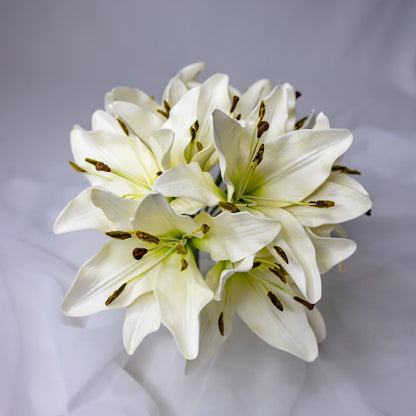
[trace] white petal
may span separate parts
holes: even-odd
[[[231,105],[228,93],[228,76],[221,74],[216,74],[207,80],[201,85],[198,101],[198,106],[197,117],[199,124],[199,128],[196,140],[201,141],[205,150],[212,141],[211,113],[216,109],[224,111],[228,111]]]
[[[238,121],[231,118],[221,111],[215,110],[213,113],[213,120],[214,134],[213,138],[216,149],[218,153],[219,163],[223,180],[229,187],[228,196],[230,199],[234,190],[238,185],[250,160],[250,154],[251,138],[245,131]]]
[[[263,161],[256,169],[245,192],[258,196],[281,200],[300,201],[317,189],[330,175],[332,165],[336,158],[347,150],[352,141],[352,134],[347,130],[337,130],[333,129],[320,131],[310,130],[300,130],[292,132],[266,143]]]
[[[304,228],[294,216],[285,210],[277,208],[273,209],[269,208],[262,208],[262,212],[267,216],[279,220],[282,226],[279,236],[287,243],[303,270],[304,274],[304,282],[301,274],[294,274],[292,277],[299,289],[309,302],[315,303],[321,298],[321,279],[318,267],[316,261],[316,253],[313,245],[309,237]]]
[[[178,78],[172,78],[170,81],[163,94],[163,100],[167,101],[170,106],[173,107],[182,97],[188,90],[188,88],[183,81]]]
[[[206,64],[202,62],[198,62],[186,66],[179,71],[176,76],[178,78],[184,82],[185,84],[192,83],[196,82],[196,79],[201,72],[206,68]]]
[[[97,229],[101,231],[107,231],[113,228],[113,223],[104,215],[103,211],[94,205],[91,200],[91,190],[94,188],[88,188],[81,193],[67,204],[56,220],[54,226],[54,233],[62,233],[89,228]]]
[[[196,200],[208,206],[213,206],[225,200],[225,194],[215,183],[211,175],[207,172],[203,172],[198,163],[194,162],[186,165],[182,164],[174,167],[167,171],[156,180],[153,186],[153,190],[161,193],[167,197],[181,197]]]
[[[177,198],[170,202],[170,205],[172,209],[176,214],[181,215],[181,214],[188,215],[194,215],[202,209],[204,209],[206,205],[203,203],[184,198]]]
[[[129,139],[125,134],[121,135],[109,132],[97,131],[87,132],[79,127],[75,126],[71,133],[71,145],[75,160],[77,165],[102,177],[114,180],[121,177],[112,172],[96,172],[94,167],[85,161],[85,157],[105,163],[112,169],[118,171],[128,180],[139,185],[145,183],[146,173],[141,165]],[[154,171],[155,175],[158,168],[155,164]]]
[[[356,180],[347,174],[332,172],[328,179],[332,181],[341,185],[353,188],[353,189],[366,195],[370,195],[368,193],[362,185]]]
[[[264,98],[272,91],[272,87],[270,81],[266,79],[261,80],[257,81],[253,84],[242,94],[238,103],[234,111],[235,115],[241,114],[241,117],[244,121],[252,111],[260,102]]]
[[[203,278],[193,260],[190,254],[187,256],[188,266],[184,271],[180,271],[181,267],[180,257],[175,252],[165,259],[162,268],[156,277],[154,287],[154,291],[161,313],[162,321],[172,333],[182,354],[188,359],[193,359],[197,356],[199,347],[199,314],[202,308],[211,300],[213,295],[211,290],[207,286]]]
[[[105,97],[105,106],[106,110],[109,110],[109,105],[116,101],[123,101],[135,104],[145,109],[152,111],[154,111],[159,108],[158,103],[141,90],[123,87],[114,88],[111,92],[108,92]]]
[[[352,255],[356,249],[356,243],[352,240],[341,238],[321,237],[316,235],[311,230],[307,229],[306,230],[315,248],[317,264],[321,274],[325,273],[330,269],[337,264],[343,261]]]
[[[101,189],[96,188],[91,190],[91,199],[94,205],[102,210],[106,217],[112,222],[113,226],[116,230],[132,230],[132,219],[139,204],[135,201],[127,199]]]
[[[170,169],[171,159],[171,150],[174,139],[174,132],[170,130],[165,129],[161,129],[153,132],[149,139],[149,146],[155,156],[159,166],[164,170]]]
[[[286,263],[274,248],[269,245],[268,250],[278,264],[283,267],[292,278],[299,288],[303,288],[302,293],[304,293],[306,289],[306,280],[305,273],[301,265],[294,254],[290,246],[284,239],[280,233],[272,244],[279,247],[283,250],[287,257],[288,263]]]
[[[326,327],[325,322],[321,314],[317,308],[315,306],[315,308],[311,310],[307,310],[306,313],[308,321],[314,332],[318,343],[322,342],[326,337]]]
[[[91,193],[93,189],[100,189],[104,191],[111,192],[117,195],[134,194],[138,196],[144,196],[147,192],[143,194],[143,190],[128,182],[120,181],[110,181],[98,187],[90,187],[81,193],[71,201],[67,205],[56,220],[54,227],[54,233],[60,233],[90,228],[106,232],[115,228],[114,222],[105,215],[102,210],[93,203],[91,199]]]
[[[328,117],[322,112],[320,112],[317,117],[316,120],[315,124],[313,128],[313,129],[318,130],[322,130],[329,129],[330,127],[330,125]]]
[[[185,94],[177,104],[171,109],[169,118],[161,128],[173,130],[175,134],[175,139],[172,146],[171,155],[171,166],[175,166],[182,163],[186,163],[185,154],[185,149],[191,139],[190,132],[190,128],[195,122],[197,118],[197,105],[200,89],[198,88],[193,88]]]
[[[208,272],[206,281],[209,285],[214,291],[214,299],[219,300],[223,298],[224,294],[225,286],[229,278],[236,273],[249,271],[253,266],[253,262],[256,255],[252,255],[245,258],[240,261],[232,263],[226,261],[225,270],[224,268],[224,264],[222,265],[223,269],[218,276],[217,274],[219,269],[213,268]],[[225,262],[220,262],[216,264],[224,263]]]
[[[318,350],[315,336],[306,318],[305,308],[297,302],[290,296],[281,291],[275,294],[283,305],[284,309],[283,311],[278,310],[273,304],[267,295],[268,291],[261,282],[253,278],[247,278],[244,274],[240,277],[233,279],[232,284],[231,295],[237,312],[241,318],[250,328],[254,332],[266,342],[275,347],[293,354],[307,361],[312,361],[318,356]]]
[[[233,262],[237,261],[254,254],[272,241],[276,237],[280,230],[280,224],[276,221],[269,219],[256,217],[246,212],[232,213],[224,212],[215,217],[211,217],[207,212],[203,212],[194,218],[200,224],[206,224],[210,226],[209,232],[202,238],[193,240],[193,244],[205,251],[209,252],[213,260],[229,260]]]
[[[133,248],[145,246],[141,241],[134,238],[120,241],[113,240],[104,246],[100,252],[81,267],[70,289],[63,300],[62,308],[65,313],[71,316],[85,316],[106,309],[124,307],[128,305],[139,296],[152,290],[155,271],[153,267],[162,257],[166,249],[150,251],[139,261],[134,259],[132,255]],[[106,301],[121,285],[138,276],[138,278],[128,283],[123,292],[109,305],[105,305]]]
[[[93,113],[92,120],[92,130],[99,130],[112,132],[118,134],[124,134],[122,129],[120,125],[114,117],[107,113],[101,110],[98,110]]]
[[[142,140],[147,145],[148,145],[150,134],[155,130],[160,129],[164,121],[156,112],[151,112],[136,105],[131,103],[120,101],[116,101],[109,105],[109,109],[115,116],[123,121],[128,127],[132,129],[136,136]]]
[[[182,216],[175,214],[164,196],[159,193],[150,193],[140,203],[134,215],[133,224],[134,230],[144,231],[156,236],[172,234],[176,237],[181,236],[188,233],[192,233],[199,225],[191,218],[187,216]]]
[[[159,309],[155,298],[152,292],[150,292],[140,296],[131,304],[127,308],[123,328],[123,337],[126,350],[129,354],[133,354],[136,349],[143,339],[149,334],[158,330],[161,323],[161,319]]]
[[[353,189],[352,187],[342,185],[329,180],[324,183],[320,188],[305,199],[305,202],[320,200],[330,200],[335,202],[335,206],[327,208],[319,208],[312,206],[303,206],[297,205],[285,208],[290,212],[305,226],[312,227],[317,227],[324,224],[334,224],[347,221],[361,216],[371,208],[371,200],[369,196]]]
[[[296,100],[295,96],[295,92],[293,88],[290,84],[286,83],[282,85],[278,85],[268,96],[264,98],[265,112],[264,120],[269,121],[269,129],[264,134],[263,140],[267,142],[268,141],[283,135],[293,129],[295,124],[295,104]],[[259,105],[257,106],[247,120],[247,124],[254,127],[258,119]]]
[[[200,329],[199,354],[194,360],[187,360],[185,371],[188,374],[200,368],[207,363],[210,359],[219,349],[224,341],[227,339],[231,332],[232,328],[232,317],[234,309],[230,301],[225,306],[223,301],[212,301],[201,311],[200,318]],[[224,331],[223,336],[220,332],[219,327],[219,318],[221,313],[223,313],[222,320]]]

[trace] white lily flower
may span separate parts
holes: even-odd
[[[67,205],[57,220],[55,226],[55,232],[66,232],[87,227],[101,229],[107,224],[102,214],[91,202],[91,191],[96,188],[109,191],[121,196],[139,201],[150,191],[156,178],[172,166],[195,159],[204,165],[215,150],[212,141],[211,112],[216,108],[228,108],[230,104],[228,93],[228,77],[220,74],[215,75],[199,86],[195,86],[195,77],[203,68],[203,64],[195,64],[180,71],[175,79],[192,88],[183,94],[172,107],[165,99],[164,103],[165,107],[162,111],[154,101],[138,90],[116,89],[106,96],[106,106],[108,113],[101,111],[95,112],[92,119],[92,131],[86,131],[76,125],[71,134],[71,144],[75,162],[70,164],[77,170],[85,173],[92,186],[83,192]],[[178,199],[171,203],[177,213],[194,213],[205,206],[192,200]],[[177,94],[172,92],[172,86],[166,94]]]
[[[64,312],[71,316],[88,315],[109,308],[127,307],[127,313],[123,331],[126,350],[131,354],[146,335],[157,330],[162,322],[171,331],[183,355],[190,360],[198,355],[199,329],[199,312],[211,300],[213,295],[196,265],[192,248],[198,246],[211,253],[213,258],[219,260],[231,259],[236,261],[253,254],[273,240],[281,228],[275,220],[256,218],[247,213],[242,213],[238,216],[227,213],[212,218],[206,213],[195,218],[175,214],[166,199],[160,194],[151,193],[144,197],[138,206],[135,202],[95,188],[91,193],[92,202],[102,211],[108,222],[107,235],[113,238],[98,254],[82,266],[62,305]]]
[[[224,209],[232,211],[243,210],[279,220],[283,226],[279,236],[287,245],[301,266],[297,274],[292,276],[297,285],[307,299],[314,303],[321,297],[321,283],[315,248],[305,227],[315,227],[325,224],[335,224],[358,217],[370,209],[371,201],[368,195],[357,182],[343,174],[331,173],[335,162],[350,146],[353,138],[348,130],[327,128],[327,118],[321,114],[310,124],[315,124],[314,129],[297,129],[293,111],[294,92],[289,93],[290,87],[286,85],[274,90],[259,106],[256,123],[252,113],[244,124],[215,109],[213,114],[214,130],[214,142],[218,155],[222,178],[226,186],[226,195],[219,199],[220,191],[214,180],[203,175],[196,165],[177,166],[168,171],[155,182],[154,188],[165,195],[194,199],[209,206],[219,205]],[[346,245],[344,258],[352,253],[351,245]],[[265,121],[268,114],[270,122]]]
[[[317,309],[303,298],[286,269],[265,249],[255,256],[248,257],[239,262],[233,262],[226,261],[220,262],[208,273],[207,282],[215,293],[214,300],[201,311],[201,330],[200,351],[196,360],[187,362],[187,371],[192,371],[204,365],[216,352],[231,333],[233,315],[235,311],[256,335],[274,347],[288,352],[308,361],[313,361],[318,355],[317,343],[325,339],[325,326],[322,317]]]

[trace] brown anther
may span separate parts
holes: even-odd
[[[176,249],[177,254],[181,255],[185,255],[187,254],[186,249],[184,245],[178,243],[175,247]]]
[[[307,301],[303,299],[296,296],[292,298],[298,302],[305,306],[307,309],[311,310],[313,309],[315,305],[310,303]]]
[[[135,248],[132,253],[133,257],[137,260],[143,259],[141,258],[149,251],[145,248]]]
[[[73,162],[69,160],[68,161],[69,165],[75,170],[78,172],[83,173],[87,172],[86,171],[86,170],[77,165]]]
[[[288,274],[284,268],[278,264],[275,264],[275,266],[268,269],[274,274],[285,284],[287,283],[287,278]]]
[[[162,171],[158,171],[156,174],[158,176],[160,176],[164,173]]]
[[[326,200],[319,200],[315,201],[309,201],[308,203],[315,207],[320,208],[327,208],[335,206],[335,202],[334,201]]]
[[[241,114],[240,112],[235,118],[236,120],[240,120],[242,115]]]
[[[102,162],[99,162],[95,164],[95,169],[98,171],[111,172],[111,171],[110,167],[106,164]]]
[[[128,137],[129,135],[129,130],[125,123],[121,120],[122,119],[117,118],[117,121],[124,132]]]
[[[297,121],[295,124],[294,130],[298,130],[302,128],[304,124],[308,117],[306,117],[308,116],[304,117]]]
[[[106,307],[107,306],[110,305],[113,301],[119,297],[124,290],[127,285],[127,282],[123,284],[109,296],[105,302]]]
[[[203,147],[203,144],[201,142],[197,141],[196,142],[197,150],[198,152],[202,151]]]
[[[88,163],[92,165],[96,166],[97,163],[99,163],[99,161],[89,158],[85,158],[84,160]]]
[[[233,96],[232,102],[230,110],[230,113],[233,113],[240,98],[237,96]]]
[[[236,212],[238,209],[236,205],[232,203],[228,202],[219,201],[218,204],[219,207],[223,209],[232,212]]]
[[[218,328],[221,335],[224,336],[224,327],[223,312],[221,312],[220,316],[219,314],[218,323]]]
[[[285,310],[284,309],[283,305],[276,295],[273,292],[269,291],[267,295],[274,306],[281,311]]]
[[[206,224],[202,224],[200,228],[203,234],[205,234],[209,232],[210,230],[210,226]]]
[[[108,236],[115,239],[124,240],[130,238],[131,238],[131,233],[123,231],[118,231],[118,230],[116,231],[111,231],[104,233]]]
[[[252,269],[254,269],[260,266],[261,264],[261,262],[259,261],[257,261],[253,263]]]
[[[371,216],[371,209],[370,209],[364,214],[367,216]]]
[[[269,129],[269,123],[266,121],[262,121],[258,123],[257,132],[257,138],[260,138],[263,134],[265,132]]]
[[[261,144],[257,153],[256,154],[255,158],[253,159],[253,163],[257,163],[256,164],[257,167],[261,162],[263,160],[264,150],[264,144]]]
[[[165,111],[165,112],[169,118],[171,108],[169,104],[165,99],[163,102],[163,103]]]
[[[341,173],[357,175],[361,175],[361,172],[357,170],[351,169],[348,168],[348,167],[340,165],[333,165],[332,167],[332,171],[335,171]]]
[[[159,244],[159,238],[148,233],[140,231],[136,231],[135,234],[137,238],[145,242],[157,244]]]
[[[167,119],[169,118],[169,113],[168,115],[165,111],[158,109],[156,109],[157,114],[158,113]]]
[[[181,260],[181,270],[180,270],[181,272],[185,270],[188,266],[188,262],[185,260],[186,259],[182,257]]]
[[[287,265],[289,262],[288,258],[284,250],[279,246],[273,246],[273,247],[277,253],[283,260]]]
[[[301,97],[302,96],[301,92],[297,91],[295,91],[295,98],[297,99]]]
[[[259,113],[259,117],[261,122],[262,121],[264,117],[266,109],[265,110],[265,105],[263,99],[260,104]]]

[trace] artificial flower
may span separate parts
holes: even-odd
[[[273,255],[274,249],[269,250],[265,249],[253,256],[248,257],[238,262],[223,261],[216,264],[207,275],[207,282],[214,292],[214,300],[207,305],[201,312],[201,328],[200,351],[197,359],[187,363],[187,371],[193,371],[207,362],[217,351],[231,333],[233,316],[236,312],[253,332],[266,342],[274,347],[291,353],[306,361],[312,361],[318,356],[318,349],[317,342],[324,340],[326,331],[322,317],[316,307],[305,300],[285,268],[278,263]]]
[[[237,261],[256,252],[274,239],[281,228],[276,221],[256,218],[245,212],[237,216],[226,213],[213,218],[206,213],[193,218],[175,214],[162,194],[148,193],[137,206],[135,202],[95,188],[91,193],[92,201],[108,220],[109,225],[105,233],[113,239],[94,257],[82,266],[71,288],[63,301],[63,311],[70,316],[88,315],[109,308],[127,307],[123,333],[126,350],[131,354],[146,335],[157,330],[162,323],[171,330],[183,355],[190,360],[197,356],[199,340],[199,312],[212,298],[212,293],[197,266],[193,252],[195,245],[210,253],[213,259]]]
[[[153,187],[166,196],[177,196],[195,199],[211,207],[218,204],[223,209],[232,211],[243,210],[279,220],[283,226],[279,237],[301,266],[292,277],[304,295],[313,303],[321,297],[321,282],[315,247],[305,227],[317,227],[324,224],[334,224],[352,219],[368,211],[371,205],[371,200],[366,192],[350,178],[346,181],[341,173],[331,173],[334,163],[350,146],[353,138],[348,130],[326,128],[326,116],[319,115],[312,129],[296,129],[294,121],[289,116],[288,96],[277,89],[257,108],[256,123],[252,114],[244,124],[218,110],[213,111],[214,141],[218,156],[222,179],[226,186],[226,196],[218,201],[218,186],[203,173],[196,164],[178,166],[168,171],[156,181]],[[354,252],[353,244],[346,243],[344,253],[340,256],[343,260]],[[276,108],[283,108],[284,118]],[[340,244],[336,242],[336,251],[340,250]],[[265,119],[270,114],[270,122]],[[270,112],[266,103],[271,106]],[[288,128],[293,129],[285,134]],[[287,84],[283,91],[288,89]]]

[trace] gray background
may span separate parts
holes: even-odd
[[[1,0],[0,5],[0,61],[1,215],[2,227],[0,312],[2,319],[0,413],[7,415],[186,415],[225,414],[340,415],[399,415],[414,412],[413,386],[416,347],[414,261],[415,234],[416,72],[416,2],[367,0],[335,1],[197,1]],[[360,248],[349,263],[345,276],[334,272],[324,278],[324,297],[320,306],[328,325],[328,339],[322,344],[320,358],[310,366],[268,347],[237,322],[234,335],[211,365],[197,375],[183,376],[183,363],[168,332],[163,330],[146,340],[130,360],[123,351],[121,336],[122,313],[94,317],[87,322],[65,319],[58,306],[78,267],[102,245],[101,237],[87,232],[55,237],[51,232],[52,222],[64,204],[86,186],[84,179],[68,169],[65,160],[70,159],[69,132],[75,123],[88,129],[93,111],[103,107],[104,94],[115,86],[137,87],[159,98],[167,82],[181,67],[196,61],[205,61],[208,65],[202,79],[216,72],[229,73],[231,83],[242,90],[259,78],[269,78],[273,84],[288,81],[304,94],[299,101],[299,117],[313,109],[325,111],[334,126],[352,128],[356,140],[346,161],[365,173],[360,179],[374,197],[373,217],[358,219],[346,227]]]

